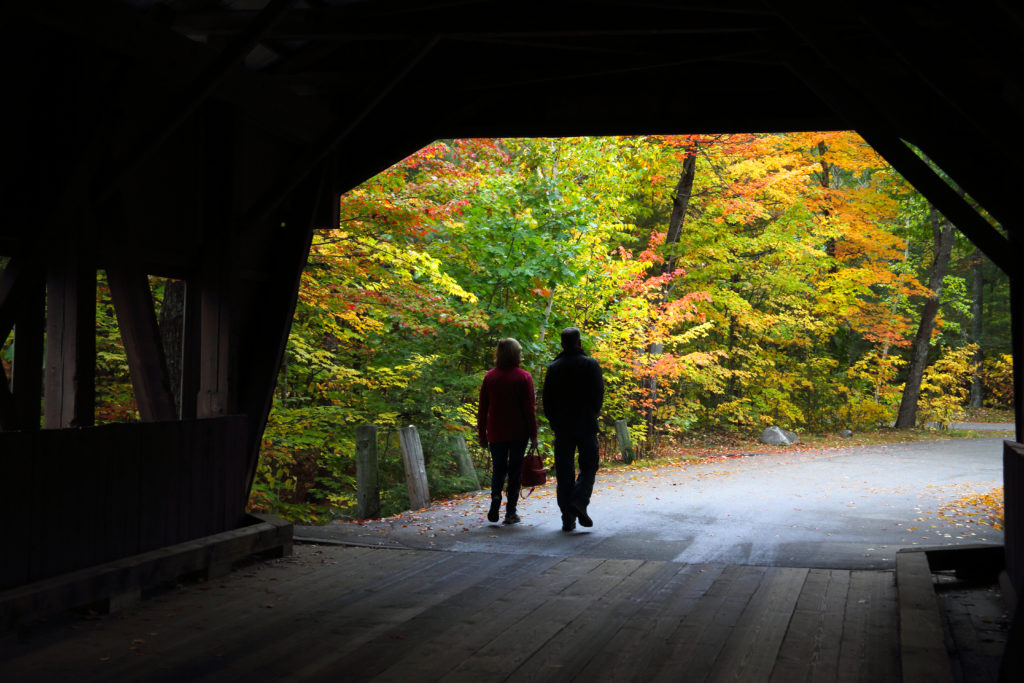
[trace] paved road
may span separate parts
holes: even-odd
[[[523,524],[506,527],[485,522],[488,493],[480,492],[421,511],[365,524],[333,523],[324,527],[297,527],[295,536],[370,545],[387,545],[455,551],[476,551],[781,566],[873,569],[895,567],[895,552],[902,547],[990,542],[1002,544],[1002,533],[965,516],[939,517],[941,506],[972,492],[986,492],[1002,484],[1001,439],[991,438],[807,451],[788,450],[651,469],[601,471],[590,510],[596,526],[567,534],[561,532],[552,483],[539,489],[519,507]]]

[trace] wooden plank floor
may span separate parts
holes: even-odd
[[[232,681],[236,680],[525,681],[894,681],[900,679],[896,586],[893,572],[697,565],[652,561],[334,547],[298,546],[295,556],[252,566],[216,581],[179,587],[145,601],[126,613],[41,627],[0,640],[0,680],[37,681],[74,680]]]

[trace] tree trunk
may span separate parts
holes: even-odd
[[[983,386],[981,374],[981,366],[983,359],[981,344],[983,329],[983,292],[984,284],[982,268],[982,257],[980,253],[976,253],[976,258],[972,266],[972,300],[971,307],[972,319],[971,334],[972,342],[978,346],[974,356],[974,369],[972,376],[969,405],[973,407],[981,407],[983,399]]]
[[[550,147],[552,156],[551,171],[551,191],[549,194],[549,205],[553,210],[561,197],[558,187],[559,166],[558,165],[560,148],[556,141],[552,141]],[[548,327],[553,306],[557,284],[553,282],[541,325],[538,338],[539,347],[543,347],[546,336],[546,331]]]
[[[683,225],[692,194],[695,177],[695,169],[698,151],[695,143],[691,143],[684,157],[683,166],[674,193],[672,210],[666,235],[665,246],[667,254],[660,273],[666,274],[675,270],[677,256],[671,253],[671,247],[679,242]],[[647,404],[645,413],[648,453],[653,444],[656,428],[655,407],[658,391],[658,378],[652,373],[641,381],[647,395]],[[653,366],[653,357],[661,354],[663,349],[661,342],[652,341],[646,346]],[[668,292],[663,290],[661,300],[667,297]]]
[[[912,345],[910,366],[895,425],[897,429],[913,428],[916,424],[916,416],[923,375],[927,363],[931,337],[941,298],[943,284],[954,240],[954,227],[946,220],[941,218],[935,208],[931,206],[930,213],[933,236],[933,250],[934,256],[929,276],[929,288],[932,293],[926,300],[921,316],[919,327]]]
[[[819,141],[818,146],[819,161],[822,171],[820,180],[820,184],[823,189],[828,190],[831,185],[831,167],[825,156],[828,150],[828,148],[824,141]],[[829,257],[834,259],[836,254],[836,242],[835,238],[829,237],[826,241],[826,252]],[[838,265],[833,263],[830,267],[830,272],[833,273],[838,270]],[[823,213],[826,217],[830,215],[828,208],[824,208]]]
[[[552,310],[555,296],[555,286],[553,286],[546,305],[538,337],[538,342],[539,346],[543,347]]]
[[[666,247],[677,244],[680,240],[682,228],[692,195],[695,176],[695,168],[697,156],[696,144],[691,144],[684,158],[683,167],[675,191],[673,199],[673,209],[670,216],[668,230],[666,236]],[[675,270],[676,256],[673,255],[664,262],[662,272],[667,273]]]

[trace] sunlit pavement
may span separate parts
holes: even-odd
[[[652,468],[600,471],[589,511],[596,526],[565,534],[554,499],[553,477],[518,506],[522,523],[511,526],[488,523],[485,518],[489,495],[484,491],[397,517],[359,524],[336,522],[323,527],[296,527],[296,538],[360,544],[446,550],[665,560],[684,562],[862,569],[894,568],[896,551],[904,547],[1003,542],[1003,533],[978,521],[981,516],[955,506],[956,501],[971,493],[984,493],[1002,484],[1002,439],[953,440],[809,451],[785,451]]]

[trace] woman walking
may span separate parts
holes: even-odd
[[[495,367],[485,375],[480,391],[477,426],[480,445],[489,448],[492,460],[491,502],[487,517],[490,522],[498,522],[503,487],[507,474],[508,482],[505,524],[514,524],[520,521],[516,511],[520,488],[521,465],[528,443],[537,448],[537,428],[533,377],[520,367],[522,352],[520,344],[514,338],[505,338],[498,342],[495,353]]]

